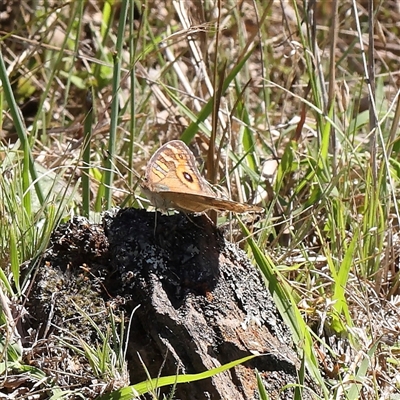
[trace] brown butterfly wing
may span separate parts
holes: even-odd
[[[211,196],[215,196],[215,194],[204,179],[200,174],[197,168],[195,159],[193,154],[185,144],[179,140],[173,140],[162,146],[151,158],[146,169],[145,184],[151,191],[156,192],[193,193],[191,194],[207,194]]]
[[[195,195],[188,193],[182,193],[177,197],[175,193],[169,192],[163,192],[163,196],[167,200],[174,204],[175,208],[186,211],[197,212],[204,212],[209,210],[226,211],[231,211],[236,213],[253,212],[260,212],[264,210],[261,207],[218,198],[205,195]]]
[[[142,184],[142,188],[149,198],[153,205],[162,209],[175,208],[179,210],[194,212],[203,212],[211,209],[225,211],[231,211],[239,213],[250,211],[263,211],[260,207],[240,203],[229,200],[218,198],[208,183],[200,174],[197,168],[195,159],[193,154],[185,144],[179,140],[174,140],[167,143],[154,153],[149,162],[146,170],[145,179]]]
[[[251,211],[254,212],[260,212],[264,210],[260,207],[253,205],[238,202],[234,201],[217,198],[211,198],[210,201],[210,209],[222,211],[231,211],[237,213],[242,213]]]

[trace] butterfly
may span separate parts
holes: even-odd
[[[172,140],[164,145],[156,151],[150,159],[147,165],[144,179],[141,185],[142,190],[154,206],[162,210],[173,209],[188,212],[201,213],[209,210],[230,211],[237,213],[242,213],[250,211],[255,212],[261,212],[263,209],[257,206],[228,200],[218,197],[207,181],[201,176],[196,164],[195,157],[185,143],[179,140]]]

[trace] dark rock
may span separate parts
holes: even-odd
[[[116,313],[123,311],[134,312],[130,329],[127,357],[131,384],[147,380],[142,361],[152,377],[174,375],[178,373],[195,374],[214,368],[254,353],[265,354],[250,361],[211,378],[187,384],[176,385],[174,396],[178,399],[257,399],[257,383],[255,373],[257,369],[271,398],[282,398],[281,388],[296,381],[300,363],[292,349],[290,335],[278,312],[259,272],[248,260],[244,252],[225,240],[220,232],[207,217],[178,214],[169,216],[132,209],[125,209],[117,212],[105,212],[103,227],[92,225],[82,219],[75,219],[59,228],[53,235],[52,245],[46,253],[43,264],[39,269],[28,306],[30,314],[37,319],[37,326],[47,320],[52,308],[52,333],[62,328],[75,329],[88,340],[97,340],[92,326],[81,318],[77,324],[78,313],[71,302],[82,296],[80,304],[88,313],[101,316],[96,320],[102,327],[106,322],[107,304],[113,303]],[[293,398],[293,392],[289,389],[284,392],[284,398]],[[72,318],[74,324],[64,324]]]

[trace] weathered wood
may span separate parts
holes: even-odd
[[[225,240],[222,235],[205,216],[186,216],[182,214],[167,216],[147,212],[143,210],[125,209],[115,213],[106,213],[104,217],[104,233],[100,227],[77,220],[63,226],[54,234],[52,246],[45,256],[45,265],[38,269],[38,279],[28,304],[30,313],[46,320],[51,307],[42,303],[51,298],[51,287],[44,282],[47,276],[55,276],[50,270],[54,269],[58,280],[68,281],[77,297],[79,290],[97,307],[103,301],[117,301],[126,310],[131,311],[138,307],[134,313],[130,332],[128,352],[130,379],[131,384],[146,380],[147,376],[142,366],[138,354],[152,377],[171,375],[178,373],[199,373],[257,352],[265,355],[212,378],[176,386],[175,399],[253,399],[257,397],[256,368],[260,373],[270,398],[292,398],[293,392],[285,390],[283,397],[279,390],[289,383],[295,383],[300,364],[291,347],[289,333],[282,321],[258,270],[250,264],[244,252]],[[53,323],[66,327],[60,304],[66,307],[68,295],[52,304]],[[80,326],[80,332],[90,331],[90,326]],[[82,281],[84,276],[85,286],[78,289],[77,281]],[[91,273],[84,273],[82,265]],[[90,311],[90,303],[85,308]]]

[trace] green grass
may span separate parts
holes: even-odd
[[[39,260],[54,228],[74,214],[92,215],[115,205],[148,205],[137,187],[147,159],[163,142],[178,138],[197,146],[204,157],[208,156],[207,176],[215,183],[227,187],[234,199],[249,201],[259,192],[268,193],[261,200],[266,212],[251,230],[257,232],[248,241],[248,254],[263,274],[277,306],[292,333],[294,346],[308,373],[322,391],[313,398],[334,399],[384,399],[387,393],[399,394],[398,369],[398,326],[391,322],[399,318],[398,224],[397,186],[400,180],[397,137],[400,109],[396,83],[399,57],[392,49],[399,45],[399,32],[392,20],[399,16],[395,1],[379,3],[373,17],[356,2],[340,2],[335,26],[335,12],[327,11],[316,1],[315,21],[306,13],[302,2],[287,2],[286,15],[274,2],[217,2],[221,13],[216,13],[209,2],[195,2],[192,9],[174,9],[174,2],[136,2],[136,12],[131,1],[96,3],[89,10],[84,2],[69,2],[58,7],[40,6],[0,35],[0,103],[3,140],[0,145],[0,291],[13,304],[23,303],[33,271],[21,273],[22,266],[29,260]],[[1,373],[16,371],[34,376],[37,381],[47,378],[45,373],[24,363],[24,352],[9,312],[1,309]],[[81,341],[81,355],[90,361],[94,374],[111,380],[126,368],[119,352],[117,366],[108,365],[113,349],[106,347],[89,348]],[[262,174],[264,162],[273,157],[280,162],[270,181]],[[35,113],[29,116],[21,105],[32,99],[37,103]],[[307,389],[303,377],[299,376],[296,399]],[[394,343],[379,342],[380,336],[394,335]],[[192,379],[180,376],[167,379],[168,384]],[[54,387],[53,398],[67,395]],[[369,44],[368,31],[375,32],[374,43]],[[149,377],[148,386],[155,392],[153,377]],[[260,398],[269,397],[260,385]],[[119,327],[106,335],[117,335]],[[241,223],[247,236],[249,227]],[[134,19],[139,9],[142,18]]]

